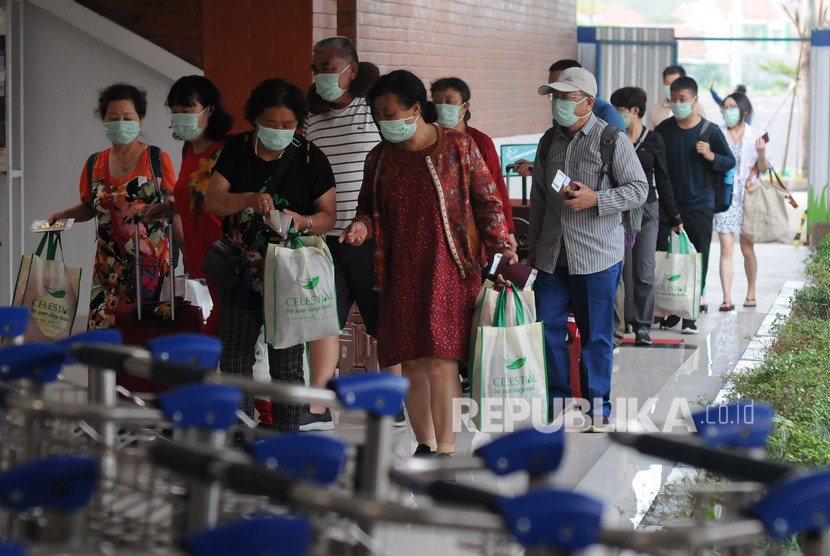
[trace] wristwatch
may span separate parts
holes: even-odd
[[[302,230],[302,233],[306,233],[310,231],[312,225],[311,222],[310,218],[307,216],[306,217],[307,223],[306,227]]]

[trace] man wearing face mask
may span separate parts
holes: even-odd
[[[698,100],[698,88],[694,78],[680,77],[672,82],[670,89],[671,100],[670,105],[673,116],[659,124],[655,131],[661,135],[665,144],[667,165],[677,207],[686,232],[702,259],[702,289],[705,287],[713,225],[715,198],[711,171],[724,172],[735,166],[736,162],[723,134],[717,125],[709,123],[712,129],[707,142],[699,140],[705,120],[695,110]],[[657,250],[666,251],[672,224],[661,221],[658,233]],[[697,334],[696,322],[690,319],[682,319],[682,334]],[[677,316],[668,316],[661,322],[661,328],[672,328],[680,322]]]
[[[663,121],[672,116],[670,104],[670,86],[676,79],[687,76],[685,70],[682,66],[676,65],[667,66],[663,71],[663,99],[651,106],[647,112],[647,125],[649,129],[653,130]],[[702,104],[696,103],[693,109],[700,117],[706,118],[706,112]]]
[[[309,113],[305,133],[306,137],[321,149],[330,160],[336,181],[337,219],[334,227],[325,238],[334,260],[338,311],[341,327],[346,325],[352,304],[356,302],[368,333],[373,337],[377,336],[378,293],[372,290],[374,241],[370,240],[359,246],[338,242],[338,237],[353,220],[363,176],[363,167],[366,155],[381,139],[364,96],[379,77],[376,65],[360,61],[354,44],[348,37],[334,36],[322,40],[314,45],[311,68],[314,75],[314,83],[308,93]],[[324,387],[333,376],[339,360],[339,336],[334,336],[309,343],[311,385]],[[303,410],[300,430],[331,430],[333,426],[330,411],[324,406],[311,405]],[[396,422],[406,424],[401,413]]]
[[[621,272],[624,249],[624,232],[621,213],[644,204],[648,191],[647,180],[630,142],[619,129],[614,138],[616,145],[608,172],[601,175],[602,160],[600,150],[602,134],[608,124],[592,114],[597,88],[595,77],[582,67],[563,70],[557,81],[539,88],[539,94],[552,96],[552,109],[557,125],[547,131],[540,142],[533,169],[528,262],[539,270],[535,286],[538,319],[545,323],[546,350],[550,402],[579,395],[590,403],[591,430],[602,430],[609,420],[614,322],[614,303]],[[570,357],[565,341],[568,315],[572,308],[582,340],[581,371],[581,393],[572,393],[570,386]],[[563,183],[562,174],[571,179],[570,183]]]
[[[609,103],[599,98],[594,98],[594,104],[592,110],[594,115],[608,123],[624,130],[625,126],[621,117],[616,109]],[[582,68],[581,64],[577,61],[572,59],[562,59],[553,63],[549,68],[548,83],[552,83],[556,82],[564,71],[570,68]],[[532,163],[523,159],[515,161],[515,171],[520,175],[526,177],[530,176],[532,171]],[[555,117],[552,125],[556,125]]]

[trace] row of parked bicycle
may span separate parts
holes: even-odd
[[[830,554],[830,475],[769,461],[757,455],[772,427],[773,411],[757,403],[712,407],[695,415],[695,436],[611,432],[611,438],[639,451],[723,475],[739,482],[723,483],[729,507],[726,520],[672,525],[656,531],[612,529],[603,525],[603,503],[554,484],[566,445],[567,433],[528,428],[499,437],[467,457],[393,460],[392,423],[408,390],[407,379],[377,372],[334,379],[327,389],[260,383],[221,375],[216,371],[221,345],[214,337],[180,334],[151,341],[145,348],[123,346],[117,330],[93,331],[53,344],[22,343],[19,339],[29,318],[26,308],[0,307],[0,498],[0,554],[280,554],[396,554],[397,548],[384,542],[384,527],[396,524],[469,532],[482,554],[575,554],[586,549],[662,553],[712,548],[751,552],[762,537],[777,541],[802,532],[804,554]],[[230,446],[240,427],[240,402],[246,394],[292,403],[312,403],[366,414],[364,442],[351,446],[331,436],[304,433],[258,436],[241,449]],[[503,476],[525,474],[523,492],[508,496],[454,480],[460,471]],[[175,387],[154,397],[142,396],[118,386],[119,374],[161,382]],[[73,384],[61,374],[70,364],[87,367],[88,385]],[[403,493],[415,493],[417,506],[405,503]]]

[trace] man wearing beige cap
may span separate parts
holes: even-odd
[[[647,181],[632,145],[621,130],[603,137],[607,123],[591,114],[597,90],[595,77],[583,68],[567,68],[555,82],[538,88],[539,95],[550,95],[556,126],[549,129],[540,140],[532,175],[528,263],[539,270],[535,286],[538,319],[544,322],[550,403],[580,395],[591,404],[589,430],[605,430],[611,411],[610,397],[614,324],[613,317],[615,295],[620,278],[624,248],[622,212],[644,204],[648,190]],[[572,309],[582,341],[580,376],[582,393],[572,393],[570,386],[570,360],[566,343],[568,314]],[[600,145],[603,139],[616,144],[607,168],[603,169]]]

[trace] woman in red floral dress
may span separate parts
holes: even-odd
[[[367,96],[384,140],[367,155],[355,221],[342,234],[340,240],[358,245],[372,235],[376,238],[375,265],[375,286],[381,293],[378,340],[378,358],[382,368],[401,363],[404,375],[411,381],[406,406],[418,444],[415,455],[453,454],[457,425],[452,420],[453,399],[461,396],[457,361],[466,359],[473,306],[481,285],[482,245],[490,255],[500,252],[513,262],[517,259],[508,242],[508,231],[494,182],[473,140],[468,135],[433,124],[437,114],[420,79],[406,70],[397,70],[380,78]]]

